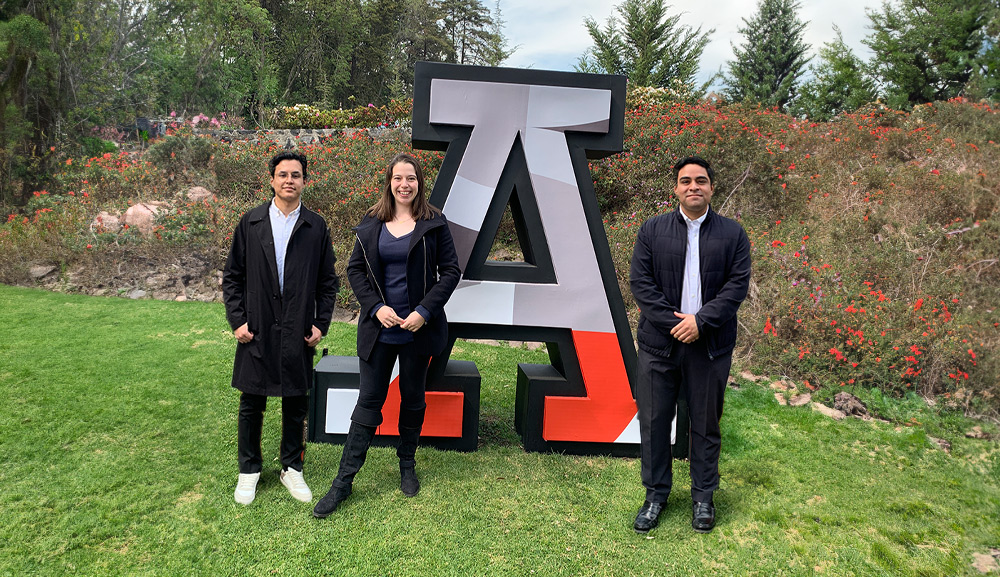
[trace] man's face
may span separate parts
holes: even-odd
[[[698,218],[707,211],[714,190],[705,168],[696,164],[687,164],[678,171],[677,182],[675,189],[675,193],[685,214],[692,219]]]
[[[270,182],[271,186],[274,191],[277,198],[293,206],[298,204],[304,185],[304,178],[301,163],[297,160],[283,160],[276,165],[273,176]]]

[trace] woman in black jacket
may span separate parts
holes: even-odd
[[[388,163],[381,199],[372,207],[355,230],[356,241],[347,269],[348,278],[361,309],[358,326],[357,351],[360,361],[360,391],[343,451],[338,474],[329,491],[315,506],[313,514],[319,518],[327,517],[350,495],[354,476],[364,463],[377,427],[382,423],[382,408],[386,399],[394,363],[399,360],[399,384],[401,399],[397,456],[400,462],[401,490],[406,496],[415,496],[419,490],[414,458],[425,413],[425,384],[430,357],[441,353],[446,346],[448,330],[444,307],[462,276],[446,218],[426,200],[423,173],[417,159],[402,153]]]

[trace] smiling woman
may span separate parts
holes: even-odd
[[[320,500],[312,512],[316,518],[328,517],[351,494],[353,479],[364,463],[378,426],[382,424],[382,408],[386,401],[394,365],[398,364],[400,397],[398,456],[401,476],[400,489],[408,497],[416,496],[420,487],[415,471],[415,456],[424,419],[426,378],[430,357],[440,354],[446,345],[448,328],[444,307],[458,283],[461,274],[455,249],[447,221],[442,213],[427,202],[422,167],[412,155],[399,154],[388,163],[381,197],[354,230],[357,240],[346,272],[361,309],[358,325],[357,351],[360,362],[360,389],[337,475],[327,495]]]

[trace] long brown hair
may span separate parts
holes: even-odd
[[[420,163],[411,155],[400,153],[389,162],[385,172],[384,183],[380,199],[368,210],[368,214],[383,222],[393,221],[395,208],[395,200],[392,193],[391,186],[393,168],[400,163],[408,163],[414,167],[418,183],[418,192],[413,201],[411,208],[412,215],[415,220],[432,218],[441,211],[428,203],[425,194],[425,180]]]

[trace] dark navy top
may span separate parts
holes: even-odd
[[[385,223],[383,223],[378,245],[380,261],[382,262],[386,304],[394,310],[397,316],[404,319],[410,314],[406,274],[406,262],[410,238],[412,231],[398,238],[392,235]],[[379,342],[390,344],[405,344],[413,341],[413,333],[395,326],[388,329],[384,328],[380,331]],[[377,307],[373,313],[381,307]]]

